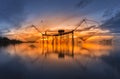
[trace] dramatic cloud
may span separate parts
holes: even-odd
[[[93,0],[80,0],[80,1],[76,6],[76,7],[83,8],[89,5]]]
[[[18,25],[22,22],[23,22],[26,17],[24,13],[24,5],[25,1],[23,0],[0,0],[0,23],[4,22],[4,23],[8,24],[7,23],[14,26],[17,25]]]
[[[112,8],[105,10],[103,14],[103,17],[109,17],[113,15],[114,11],[114,9]]]
[[[120,32],[119,28],[120,30],[120,12],[118,12],[115,16],[105,21],[105,22],[102,26],[106,28],[108,28],[113,32]]]
[[[101,15],[103,14],[104,17],[111,17],[112,13],[113,15],[113,10],[118,9],[120,6],[119,4],[120,0],[0,0],[0,27],[1,31],[3,29],[9,28],[7,29],[14,27],[20,26],[25,22],[29,23],[33,20],[38,19],[44,20],[43,18],[47,19],[49,18],[50,20],[49,16],[64,15],[68,15],[60,22],[62,23],[66,21],[75,17],[81,18],[82,16],[95,18],[95,20],[100,21],[101,21]],[[105,5],[108,4],[110,5]],[[109,9],[110,8],[111,8],[113,9]],[[58,17],[57,20],[59,19]],[[103,20],[103,17],[102,18]]]
[[[47,0],[0,0],[0,28],[8,28],[8,27],[10,28],[16,26],[21,26],[21,24],[25,22],[25,21],[29,19],[29,20],[33,18],[40,17],[40,16],[45,17],[49,15],[54,15],[52,14],[56,15],[57,13],[61,13],[63,12],[64,14],[65,10],[64,11],[65,7],[67,9],[72,5],[70,4],[74,4],[70,2],[72,1],[66,0],[68,1],[60,0],[49,0],[51,1]],[[74,2],[73,0],[72,2]]]

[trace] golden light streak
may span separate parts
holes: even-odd
[[[46,57],[50,58],[55,59],[59,58],[60,53],[61,54],[65,55],[65,57],[71,57],[72,59],[72,52],[74,55],[74,57],[82,56],[86,56],[92,58],[90,57],[94,57],[98,58],[105,55],[109,55],[109,51],[111,51],[113,47],[111,46],[113,45],[105,45],[92,43],[88,43],[78,44],[79,45],[75,44],[73,47],[72,44],[70,42],[68,43],[64,43],[55,45],[48,43],[50,44],[45,43],[44,45],[41,43],[28,43],[28,44],[26,43],[14,46],[10,46],[6,48],[8,49],[6,51],[12,56],[16,56],[16,55],[20,57],[24,60],[28,59],[29,61],[34,60],[38,58],[38,59],[45,56]]]

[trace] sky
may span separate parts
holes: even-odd
[[[65,21],[75,18],[87,18],[98,21],[99,22],[106,28],[110,28],[112,31],[117,32],[118,32],[119,27],[120,23],[120,4],[119,6],[120,0],[0,0],[0,31],[8,31],[8,29],[21,27],[23,25],[31,23],[40,22],[38,23],[45,21],[50,25],[55,25],[55,27],[58,23],[62,23],[61,24]],[[57,22],[56,20],[55,18],[57,18]],[[55,23],[56,21],[56,24],[52,24]],[[79,19],[74,20],[77,21],[77,20]],[[45,27],[44,25],[43,27]]]

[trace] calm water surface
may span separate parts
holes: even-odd
[[[61,45],[59,44],[55,45],[51,44],[43,44],[45,45],[38,43],[22,43],[24,44],[14,45],[10,45],[6,47],[0,47],[0,79],[120,79],[120,44],[116,43],[110,44],[100,44],[86,43],[80,44],[82,43],[75,43],[75,45],[74,45],[67,43]]]

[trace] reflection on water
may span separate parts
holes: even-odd
[[[0,79],[68,79],[81,79],[79,78],[86,79],[120,79],[120,56],[119,51],[120,53],[119,46],[112,45],[110,44],[108,45],[104,44],[84,43],[76,43],[74,44],[70,42],[71,43],[66,42],[68,43],[57,44],[45,43],[44,44],[40,43],[26,43],[15,45],[11,45],[5,48],[1,48],[0,51]]]

